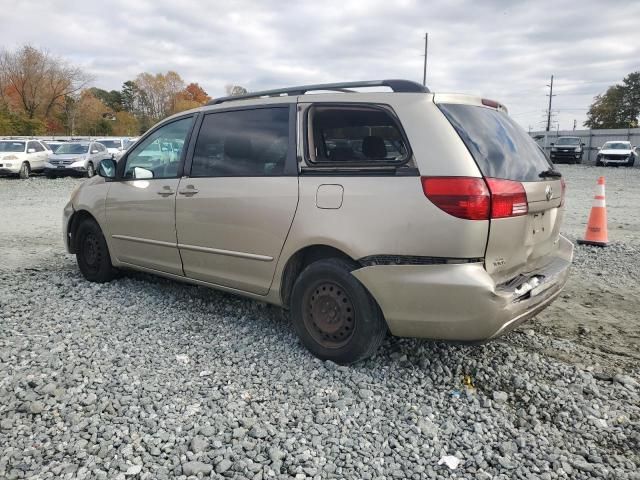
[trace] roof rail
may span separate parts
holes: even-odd
[[[389,79],[385,80],[359,81],[350,82],[319,84],[309,85],[253,92],[241,95],[221,97],[210,101],[206,105],[214,105],[226,102],[231,101],[262,97],[270,97],[284,95],[292,96],[303,95],[310,91],[320,91],[325,90],[345,92],[352,92],[351,88],[374,87],[386,86],[399,93],[429,93],[430,91],[427,87],[413,81],[401,79]]]

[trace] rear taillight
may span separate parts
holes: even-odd
[[[515,181],[491,178],[459,177],[421,177],[423,191],[427,198],[440,209],[456,217],[471,220],[486,220],[492,218],[502,218],[518,216],[527,214],[528,208],[526,193],[522,184]]]
[[[524,215],[528,213],[528,206],[526,193],[523,186],[520,182],[510,180],[491,178],[487,178],[486,181],[491,193],[491,218],[504,218]]]
[[[421,177],[423,192],[429,200],[442,210],[456,217],[471,220],[485,220],[489,218],[490,204],[490,193],[483,179],[466,177]]]

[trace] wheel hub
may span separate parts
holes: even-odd
[[[316,341],[328,348],[339,348],[348,342],[355,330],[355,317],[352,304],[348,296],[340,286],[331,282],[325,282],[317,285],[307,296],[304,319],[309,331]]]

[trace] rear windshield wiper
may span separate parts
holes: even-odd
[[[560,172],[553,169],[549,169],[539,173],[539,177],[542,178],[560,178],[563,176]]]

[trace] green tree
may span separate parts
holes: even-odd
[[[94,87],[90,89],[90,90],[93,95],[100,100],[110,109],[114,112],[122,111],[123,105],[122,92],[115,90],[108,91],[98,88]]]
[[[640,126],[640,71],[631,73],[624,78],[622,84],[609,87],[604,94],[596,96],[587,114],[588,119],[584,124],[587,128],[598,129],[633,128]]]

